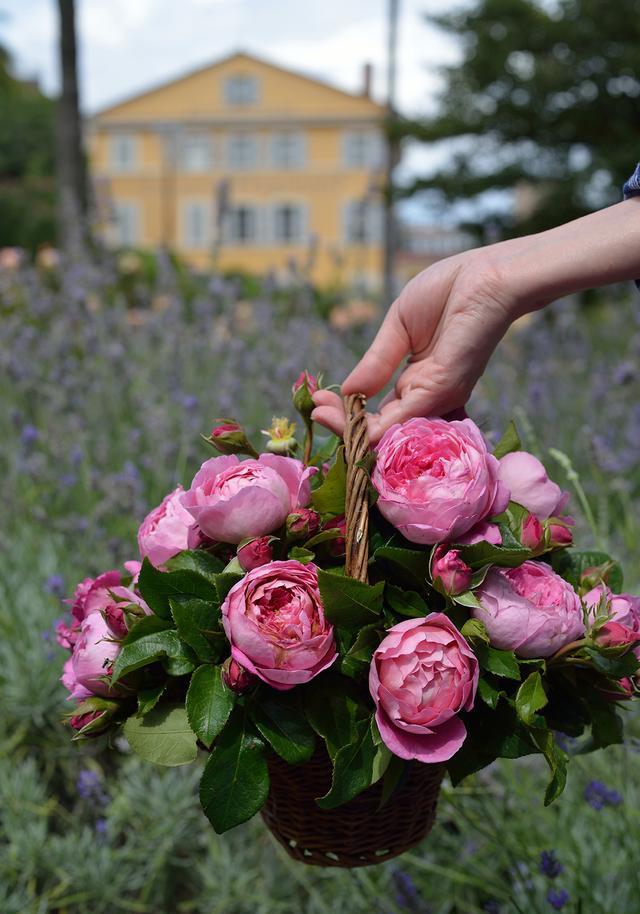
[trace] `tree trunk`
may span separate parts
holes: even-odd
[[[74,259],[80,259],[85,255],[87,242],[87,189],[86,168],[82,142],[82,133],[78,89],[75,12],[75,0],[58,0],[59,20],[59,53],[61,86],[57,109],[57,151],[58,243],[66,255]]]

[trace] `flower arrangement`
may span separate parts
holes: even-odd
[[[304,442],[298,442],[294,423],[274,419],[264,453],[258,453],[237,421],[220,419],[205,441],[219,453],[204,462],[186,491],[179,485],[145,518],[138,532],[139,560],[80,583],[71,601],[71,620],[58,624],[58,641],[70,651],[61,677],[75,705],[67,719],[79,740],[122,729],[131,749],[150,762],[175,766],[194,762],[200,749],[208,752],[200,787],[201,806],[217,832],[223,832],[254,816],[268,800],[274,763],[294,767],[300,778],[318,756],[330,761],[331,779],[314,803],[325,814],[333,814],[377,785],[380,805],[390,807],[414,766],[448,772],[453,785],[497,759],[542,753],[551,771],[544,803],[552,803],[564,789],[568,758],[562,734],[579,739],[580,752],[622,741],[621,706],[640,692],[640,598],[624,593],[621,567],[605,553],[575,550],[567,498],[536,457],[523,451],[513,423],[492,454],[479,428],[466,416],[412,420],[388,430],[373,452],[356,463],[345,458],[345,446],[336,436],[315,441],[311,413],[317,380],[305,371],[293,386],[293,403],[303,419]],[[366,478],[368,543],[344,519],[354,472]],[[364,553],[365,580],[350,576],[348,554],[356,542]]]

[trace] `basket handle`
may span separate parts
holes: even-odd
[[[366,470],[357,464],[364,459],[370,450],[366,414],[366,397],[361,394],[351,394],[344,398],[346,418],[344,437],[347,473],[346,482],[345,524],[346,528],[346,574],[362,582],[368,582],[368,517],[369,513],[368,496],[369,477]]]

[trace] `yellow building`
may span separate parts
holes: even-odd
[[[90,121],[88,134],[92,175],[97,194],[103,235],[112,245],[151,248],[165,247],[179,252],[197,268],[241,269],[256,273],[286,269],[293,261],[320,284],[342,281],[379,286],[382,263],[382,213],[380,197],[384,159],[384,108],[369,97],[367,77],[362,95],[352,94],[244,53],[236,54],[100,111]]]

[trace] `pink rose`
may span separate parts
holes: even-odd
[[[442,541],[454,541],[486,518],[502,512],[508,504],[509,493],[498,478],[499,462],[488,451],[483,435],[472,420],[452,421],[418,418],[391,427],[383,436],[376,450],[377,460],[372,476],[372,482],[379,495],[377,504],[381,513],[410,541],[422,544],[431,544]]]
[[[288,514],[297,508],[308,504],[311,496],[310,479],[317,468],[305,467],[298,459],[272,454],[262,454],[259,458],[240,461],[236,454],[212,458],[204,463],[192,481],[191,488],[182,497],[182,503],[204,534],[214,540],[227,543],[238,543],[244,539],[272,533],[283,524]]]
[[[337,656],[332,626],[326,621],[318,587],[316,565],[287,560],[274,562],[251,571],[231,589],[222,606],[223,626],[232,647],[232,657],[244,668],[255,674],[275,689],[286,690],[310,680],[332,664]]]
[[[492,645],[500,649],[512,650],[522,658],[547,658],[563,647],[585,635],[581,603],[573,587],[559,576],[546,563],[527,561],[517,568],[492,568],[475,594],[482,607],[472,609],[473,616],[485,624]]]
[[[73,598],[67,601],[71,606],[72,617],[79,623],[91,613],[103,607],[105,599],[108,598],[108,591],[121,584],[121,576],[119,571],[114,570],[103,573],[94,579],[88,577],[77,586]]]
[[[472,710],[479,677],[478,662],[470,647],[448,617],[440,613],[433,613],[422,619],[410,619],[392,627],[374,653],[370,669],[369,688],[376,706],[376,720],[383,742],[396,755],[404,759],[415,759],[428,763],[442,762],[451,758],[462,745],[466,737],[466,727],[456,715],[461,711]]]
[[[544,543],[544,529],[538,517],[534,513],[529,513],[525,518],[522,523],[520,534],[520,540],[525,547],[532,551],[538,550]]]
[[[238,694],[242,694],[258,680],[255,675],[247,670],[231,657],[224,663],[222,675],[225,685],[231,690]]]
[[[569,527],[564,524],[558,523],[551,523],[547,525],[549,533],[549,546],[563,548],[572,545],[573,541],[573,534]],[[567,522],[570,520],[568,517]]]
[[[320,515],[314,510],[307,508],[298,508],[296,511],[288,516],[286,522],[287,532],[290,537],[300,539],[314,536],[320,530]]]
[[[73,647],[73,652],[64,665],[61,681],[70,693],[69,698],[81,699],[93,695],[111,696],[116,692],[101,678],[109,675],[114,661],[120,649],[102,614],[94,611],[81,622],[79,637]]]
[[[264,536],[255,539],[246,544],[239,549],[237,554],[238,560],[243,570],[247,572],[266,564],[272,561],[273,555],[273,551],[270,542],[270,537]]]
[[[568,492],[563,492],[556,483],[550,480],[542,463],[533,455],[525,451],[517,451],[506,454],[499,462],[499,477],[511,493],[511,500],[521,505],[537,516],[539,520],[544,520],[552,516],[558,516],[565,510],[569,496]]]
[[[602,606],[608,615],[608,621],[600,631],[600,636],[607,639],[607,646],[617,646],[640,641],[640,598],[629,594],[614,594],[605,584],[599,584],[587,593],[583,598],[591,624],[595,622],[598,612]]]
[[[316,377],[307,371],[306,370],[301,372],[292,387],[292,393],[296,394],[305,383],[310,394],[314,394],[318,389],[318,382]]]
[[[458,595],[468,590],[471,584],[472,574],[471,568],[463,561],[459,549],[449,549],[444,545],[439,545],[435,550],[432,561],[431,574],[434,581],[439,578],[446,593],[453,596]]]
[[[180,485],[163,499],[160,505],[153,509],[144,519],[138,531],[138,545],[141,558],[147,557],[154,566],[161,567],[172,557],[188,548],[189,529],[193,523],[192,515],[183,507],[181,501],[184,490]]]

